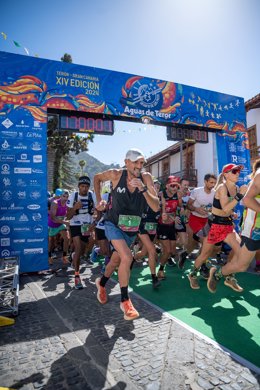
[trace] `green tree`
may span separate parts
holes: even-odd
[[[71,55],[67,53],[65,53],[61,59],[62,62],[71,63],[73,62]]]
[[[81,175],[83,175],[83,171],[86,164],[86,161],[84,160],[80,160],[79,163],[80,168],[81,172]]]
[[[48,115],[48,128],[47,132],[48,142],[48,147],[55,151],[54,171],[53,184],[53,190],[59,187],[63,187],[62,177],[63,178],[62,168],[64,157],[68,155],[70,151],[77,154],[83,151],[88,151],[88,142],[93,142],[94,138],[94,134],[89,134],[86,138],[69,132],[59,131],[59,119],[58,115]],[[72,63],[72,58],[70,54],[66,53],[61,58],[62,62]],[[73,181],[73,174],[71,174],[71,179],[69,176],[69,171],[66,174],[66,182]]]

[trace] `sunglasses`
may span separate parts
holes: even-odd
[[[174,188],[178,188],[178,185],[171,184],[173,185],[169,185],[169,187]]]
[[[241,170],[237,168],[235,168],[229,171],[230,172],[233,174],[235,174],[239,173],[239,175]]]

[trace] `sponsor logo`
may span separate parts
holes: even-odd
[[[41,169],[36,169],[32,168],[32,173],[42,174],[45,172]]]
[[[10,246],[10,238],[1,238],[1,245],[2,247],[6,246]]]
[[[41,133],[31,132],[27,132],[26,135],[27,138],[42,138],[42,134]]]
[[[32,239],[27,239],[28,244],[29,243],[38,242],[42,242],[46,239],[42,238],[37,238],[39,239],[34,238]]]
[[[42,163],[42,155],[34,155],[33,158],[33,163]]]
[[[28,227],[14,227],[14,231],[29,231],[32,230]]]
[[[33,227],[33,231],[37,234],[39,234],[43,232],[43,226],[41,225],[36,225]]]
[[[39,181],[35,179],[31,179],[33,180],[30,180],[30,186],[41,186],[41,183],[37,182]]]
[[[10,149],[10,146],[7,140],[5,140],[1,145],[1,149],[4,150]]]
[[[40,209],[41,206],[37,204],[29,204],[31,205],[27,205],[27,208],[30,210],[35,210]]]
[[[19,216],[19,222],[25,222],[29,221],[29,219],[26,214],[22,213],[24,214],[21,214],[20,218]]]
[[[26,197],[26,191],[20,191],[17,193],[18,199],[25,199]]]
[[[31,149],[35,151],[40,151],[42,148],[40,143],[39,142],[35,142],[31,144]]]
[[[38,121],[34,121],[34,127],[36,128],[40,128],[41,126],[40,127],[40,122]]]
[[[3,200],[8,201],[12,199],[12,192],[10,190],[6,190],[2,192],[2,196]]]
[[[0,161],[3,162],[14,162],[15,160],[15,156],[13,155],[0,155]]]
[[[124,188],[118,187],[117,190],[117,192],[121,193],[125,193],[126,192],[126,188]]]
[[[13,122],[7,118],[2,122],[2,124],[3,126],[8,129],[9,128],[13,125]]]
[[[25,243],[25,239],[15,239],[14,238],[13,243]]]
[[[25,125],[25,124],[24,120],[21,120],[20,124],[16,124],[16,127],[21,128],[29,128],[30,126],[29,125]]]
[[[4,174],[10,174],[10,168],[9,164],[2,164],[1,169],[1,173]]]
[[[15,217],[11,216],[2,216],[0,219],[0,221],[15,221]]]
[[[7,225],[3,225],[0,230],[3,235],[6,235],[10,233],[10,227]]]
[[[15,138],[19,135],[18,134],[17,132],[9,131],[4,131],[3,129],[2,134],[3,137],[11,138]]]
[[[43,254],[43,248],[25,248],[23,252],[25,254]]]
[[[42,219],[42,215],[39,213],[33,213],[32,216],[33,221],[41,221]]]
[[[26,182],[22,179],[20,177],[17,181],[17,186],[22,187],[23,187],[27,186]]]
[[[27,158],[27,154],[26,153],[22,153],[20,156],[20,159],[17,159],[17,162],[25,163],[29,163],[31,161]]]
[[[32,169],[30,168],[14,167],[14,173],[16,174],[20,173],[18,174],[30,174],[32,173]]]
[[[30,194],[30,198],[33,199],[38,199],[42,196],[41,195],[39,191],[32,191]]]
[[[3,178],[3,183],[5,187],[6,187],[11,185],[11,181],[10,178],[3,177],[5,178]]]
[[[27,150],[27,145],[25,145],[21,142],[17,143],[19,144],[13,146],[13,149],[20,150]]]
[[[1,256],[3,257],[7,257],[11,255],[9,254],[11,254],[9,250],[5,249],[1,252]]]
[[[3,206],[0,207],[1,210],[22,210],[25,208],[22,206],[15,206],[15,205],[13,202],[9,207]]]

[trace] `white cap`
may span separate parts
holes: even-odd
[[[129,150],[128,151],[126,154],[125,159],[128,159],[132,161],[133,162],[134,162],[141,158],[146,162],[143,152],[142,152],[138,149],[133,148]]]

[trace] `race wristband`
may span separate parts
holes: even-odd
[[[148,189],[147,186],[144,186],[142,190],[141,189],[140,193],[144,193],[147,192]]]
[[[236,200],[239,202],[240,201],[243,199],[244,195],[243,195],[239,193],[237,193],[234,198]]]

